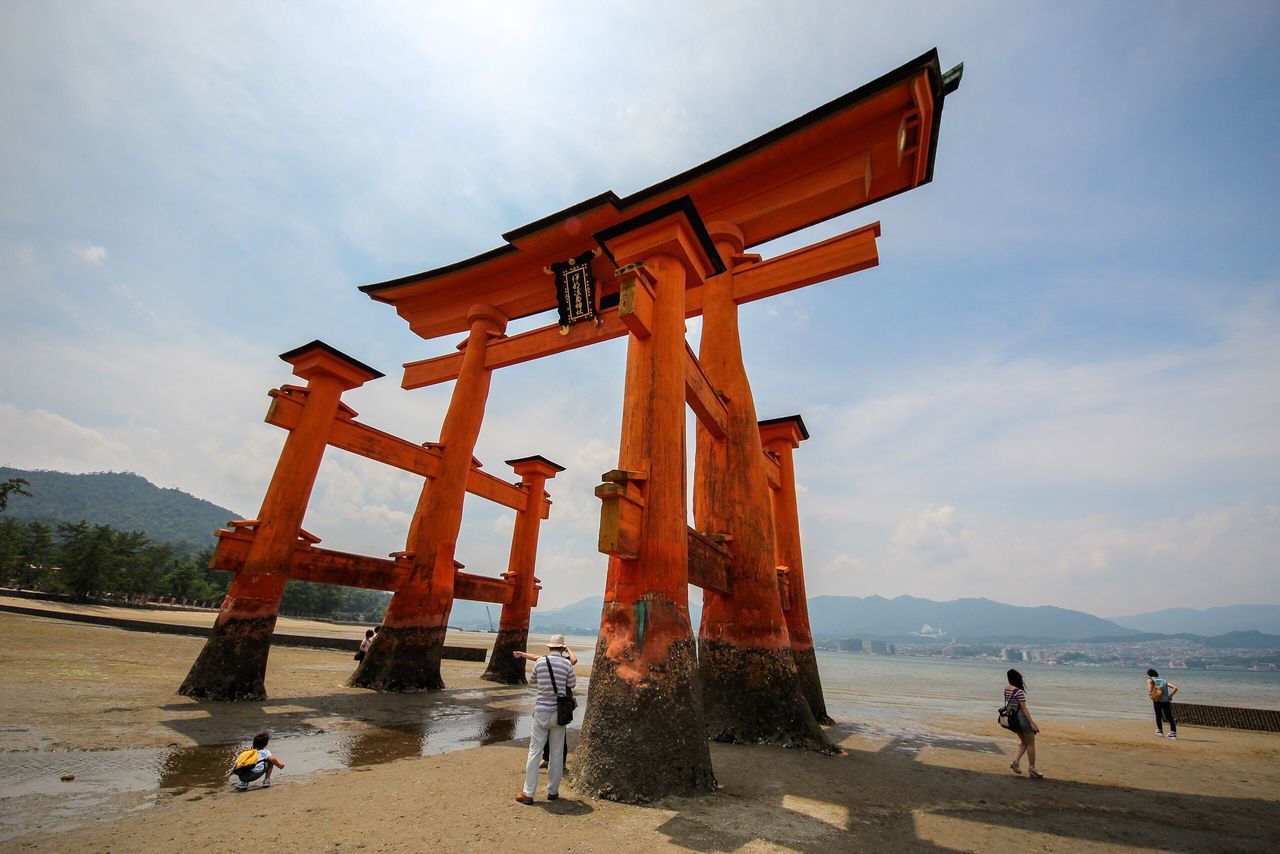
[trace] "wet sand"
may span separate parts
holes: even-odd
[[[56,613],[81,614],[185,626],[211,627],[217,614],[215,610],[188,611],[170,610],[154,610],[107,605],[64,602],[5,596],[0,596],[0,604],[45,610]],[[369,626],[352,624],[339,624],[318,620],[290,617],[279,617],[275,631],[282,634],[303,635],[315,637],[360,640]],[[447,641],[448,645],[487,648],[493,644],[493,633],[449,631]]]
[[[1048,780],[1015,777],[1006,767],[1016,741],[989,720],[939,719],[930,727],[936,734],[846,724],[830,729],[850,756],[833,758],[767,747],[712,745],[720,793],[637,807],[581,798],[566,785],[562,801],[526,807],[513,802],[521,779],[530,694],[480,681],[481,664],[444,662],[445,692],[383,696],[342,686],[353,664],[342,652],[284,648],[272,650],[267,703],[201,704],[174,694],[202,639],[127,631],[0,613],[0,744],[10,771],[0,783],[0,848],[83,851],[200,849],[225,852],[263,845],[279,850],[618,850],[775,851],[890,850],[1211,851],[1280,849],[1280,736],[1184,727],[1177,742],[1156,739],[1148,723],[1041,719],[1040,765]],[[226,758],[244,738],[262,727],[274,732],[273,745],[288,766],[270,790],[231,791],[223,776]],[[77,780],[59,781],[68,769]]]

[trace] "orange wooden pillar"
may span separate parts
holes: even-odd
[[[413,691],[443,688],[439,667],[448,617],[453,602],[456,543],[461,524],[466,487],[489,390],[491,371],[484,366],[488,341],[503,334],[507,317],[490,306],[476,305],[469,310],[470,333],[464,343],[463,361],[440,435],[442,455],[438,476],[424,486],[412,529],[412,568],[401,588],[394,593],[383,620],[378,639],[350,679],[350,685],[385,691]]]
[[[258,515],[255,534],[243,567],[235,575],[208,640],[180,688],[178,693],[200,699],[233,700],[266,698],[264,681],[271,639],[285,585],[290,556],[297,543],[309,499],[343,392],[384,375],[316,340],[281,356],[308,385],[305,400],[297,425],[288,434]]]
[[[703,424],[698,428],[694,492],[694,525],[705,534],[729,534],[726,544],[730,557],[730,593],[705,588],[699,640],[699,673],[709,736],[715,740],[734,742],[768,742],[828,752],[836,750],[812,714],[802,691],[778,587],[773,520],[756,411],[742,356],[737,307],[733,297],[735,260],[743,258],[743,233],[730,223],[715,223],[708,228],[729,270],[706,281],[703,290],[703,321],[699,361],[706,376],[725,399],[727,417],[722,438],[716,438]]]
[[[512,600],[502,606],[499,629],[482,679],[503,684],[526,684],[525,661],[514,656],[513,651],[526,651],[532,604],[535,598],[537,580],[535,574],[538,538],[543,509],[546,504],[545,481],[565,469],[539,455],[526,458],[506,461],[521,479],[521,487],[529,497],[526,507],[517,514],[507,570],[503,577],[514,587]]]
[[[721,264],[690,202],[668,204],[595,235],[621,268],[643,261],[643,269],[631,271],[645,307],[631,315],[618,472],[611,472],[597,494],[619,489],[627,493],[628,517],[619,528],[602,512],[601,548],[610,554],[602,617],[585,714],[572,772],[575,787],[584,794],[631,802],[644,802],[675,794],[711,792],[715,787],[696,677],[696,652],[688,608],[688,559],[685,460],[685,285],[716,273]]]
[[[803,691],[815,718],[822,723],[833,723],[826,710],[809,623],[801,546],[793,455],[793,451],[809,434],[800,416],[764,420],[759,423],[759,430],[764,449],[779,461],[779,487],[771,492],[778,565],[787,567],[786,580],[789,590],[789,606],[786,615],[791,645]]]

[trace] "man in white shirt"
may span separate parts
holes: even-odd
[[[549,760],[547,790],[548,800],[556,800],[563,772],[564,742],[567,728],[557,723],[557,699],[569,694],[576,685],[576,674],[565,652],[565,637],[558,634],[551,636],[547,645],[550,653],[536,660],[529,678],[530,685],[537,689],[524,786],[516,800],[526,805],[533,804],[538,778],[539,765],[544,745],[549,741]]]

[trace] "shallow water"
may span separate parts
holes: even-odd
[[[1008,662],[968,661],[830,652],[818,652],[818,663],[829,713],[836,719],[930,732],[932,718],[944,716],[995,720],[995,711],[1002,703]],[[1144,669],[1058,666],[1022,662],[1015,664],[1026,680],[1028,703],[1038,724],[1056,717],[1092,719],[1144,719],[1152,715]],[[1179,687],[1178,699],[1183,702],[1280,710],[1280,674],[1227,671],[1171,670],[1161,674]]]
[[[86,751],[41,750],[0,752],[8,772],[0,781],[0,842],[15,838],[38,828],[55,829],[128,814],[170,797],[196,798],[232,786],[228,773],[241,742],[166,748],[128,748]],[[942,716],[994,722],[1008,663],[819,652],[818,661],[829,712],[838,722],[832,735],[863,734],[886,739],[888,750],[912,752],[931,746],[991,752],[991,743],[954,737],[936,720]],[[316,772],[367,767],[403,759],[529,738],[532,694],[496,687],[459,692],[421,711],[422,719],[389,725],[330,731],[315,728],[274,734],[270,747],[288,766],[276,782],[286,786]],[[1029,703],[1042,727],[1055,718],[1144,719],[1151,714],[1143,670],[1035,665],[1025,662],[1018,665],[1027,680]],[[1164,675],[1180,687],[1179,700],[1280,710],[1280,673],[1170,671]],[[572,639],[582,667],[589,667],[593,652],[592,639]],[[584,700],[589,680],[581,678],[578,693]],[[76,775],[72,782],[60,781],[66,772]]]
[[[130,748],[78,751],[3,751],[0,760],[9,771],[0,782],[0,841],[10,840],[38,828],[63,828],[146,808],[160,798],[183,797],[197,799],[207,793],[233,787],[229,771],[243,743],[163,748]],[[532,695],[509,709],[482,709],[458,703],[432,706],[427,717],[417,724],[329,732],[321,730],[274,734],[269,747],[287,766],[272,782],[286,785],[320,771],[364,768],[398,760],[529,738],[530,734]],[[455,695],[454,699],[485,699],[484,690]],[[60,780],[67,772],[76,775],[70,782]],[[580,716],[569,728],[580,727]]]

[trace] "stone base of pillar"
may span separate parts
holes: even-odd
[[[672,641],[664,660],[650,663],[643,679],[638,684],[620,675],[630,664],[610,657],[608,633],[602,632],[593,661],[587,712],[584,718],[581,737],[574,751],[570,783],[583,795],[630,803],[649,803],[670,795],[689,796],[710,793],[716,789],[696,680],[696,650],[692,636]],[[655,608],[649,607],[649,642],[658,642],[652,619]]]
[[[815,651],[812,646],[802,649],[792,649],[802,692],[817,722],[822,725],[830,725],[834,723],[827,711],[817,664]]]
[[[832,754],[838,751],[815,719],[799,686],[794,659],[790,649],[777,650],[740,647],[720,641],[702,639],[699,646],[699,674],[709,737],[717,741],[735,743],[768,743]]]
[[[272,635],[276,621],[275,614],[253,617],[229,617],[216,623],[201,652],[178,691],[182,695],[201,700],[233,701],[266,699],[265,676]]]
[[[501,684],[527,684],[526,671],[526,662],[512,655],[517,651],[525,651],[527,646],[528,629],[500,629],[496,636],[487,667],[481,679]]]
[[[446,632],[445,627],[395,627],[384,624],[366,656],[348,681],[348,686],[367,688],[383,692],[406,693],[441,689],[445,686],[440,674],[440,664]]]

